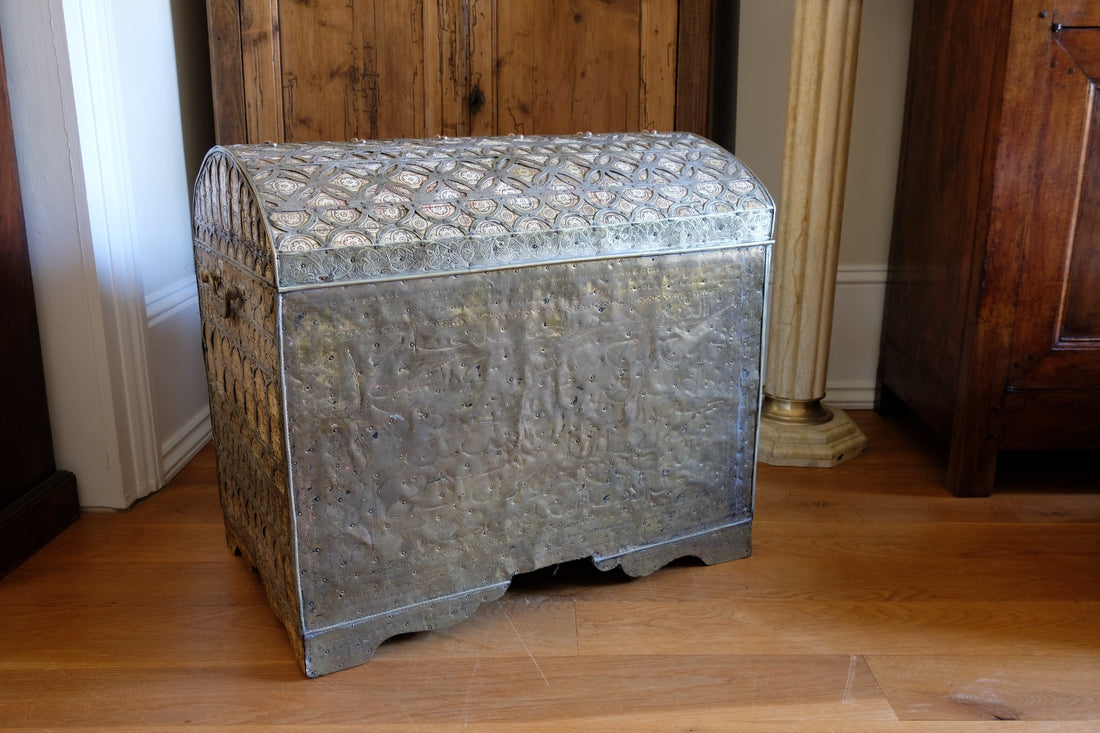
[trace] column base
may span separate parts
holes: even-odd
[[[760,419],[760,432],[758,452],[758,460],[768,465],[829,468],[864,454],[868,439],[842,409],[834,407],[819,406],[828,413],[828,419],[817,421],[794,421],[770,415],[767,404]]]

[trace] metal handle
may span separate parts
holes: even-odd
[[[244,292],[242,288],[237,285],[228,285],[223,288],[223,279],[220,273],[204,269],[200,273],[200,278],[201,282],[209,284],[216,296],[220,294],[224,302],[224,318],[229,318],[233,312],[233,303],[238,300],[242,300],[244,296]]]
[[[238,285],[231,285],[226,288],[224,294],[224,317],[229,318],[232,314],[233,310],[233,302],[239,300],[243,299],[244,292]]]

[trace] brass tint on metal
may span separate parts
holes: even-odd
[[[582,557],[641,576],[685,554],[713,563],[749,554],[772,205],[767,193],[731,155],[695,136],[651,134],[232,147],[210,152],[195,188],[195,249],[221,496],[229,541],[254,564],[309,676],[365,662],[384,638],[453,623],[504,592],[514,574]]]

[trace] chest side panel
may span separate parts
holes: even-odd
[[[281,620],[291,628],[300,628],[293,554],[282,392],[277,343],[278,295],[271,283],[274,271],[268,239],[250,190],[238,173],[222,159],[210,157],[199,174],[194,203],[193,237],[204,353],[221,502],[229,541],[257,568]]]

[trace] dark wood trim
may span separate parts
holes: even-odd
[[[0,423],[0,465],[4,465],[4,476],[0,483],[0,578],[32,554],[80,515],[74,475],[56,470],[46,398],[37,319],[6,76],[0,44],[0,303],[5,317],[0,321],[0,340],[5,348],[0,364],[0,399],[4,403],[5,417]]]
[[[740,12],[741,0],[725,0],[715,4],[714,13],[710,92],[711,98],[710,111],[709,137],[728,150],[736,152],[737,89]]]
[[[1051,18],[1052,24],[1060,24],[1070,27],[1100,27],[1100,6],[1093,0],[1058,0],[1057,5]]]
[[[207,0],[207,22],[210,53],[212,95],[216,143],[221,145],[247,142],[247,129],[240,15],[239,0]]]
[[[711,131],[712,82],[714,13],[715,9],[713,0],[681,0],[679,7],[676,74],[676,98],[675,125],[677,130],[709,136]]]
[[[282,73],[258,75],[254,67],[260,59],[270,59],[279,68],[278,4],[262,0],[206,0],[215,137],[218,144],[287,139],[288,130],[284,129],[283,89],[277,85]],[[736,34],[739,0],[679,0],[675,30],[677,40],[673,124],[676,129],[713,137],[715,114],[733,115],[736,68]],[[469,17],[469,1],[455,3],[452,7],[463,17],[447,19],[449,23],[457,21],[454,42],[458,44],[455,72],[458,82],[470,73],[462,70],[471,62],[461,46],[470,42]],[[716,21],[721,17],[724,28],[733,27],[733,34],[722,32],[722,68],[726,73],[720,99],[715,90]],[[465,130],[460,116],[466,113],[464,104],[458,104],[460,134],[488,134],[477,129]],[[481,89],[490,100],[495,93],[483,85],[490,80],[482,78]],[[732,134],[723,144],[732,149]],[[450,99],[445,85],[444,100]],[[732,133],[732,122],[724,128]]]
[[[1085,155],[1091,135],[1093,75],[1100,75],[1100,29],[1052,31],[1051,10],[1029,1],[952,3],[947,0],[915,1],[909,78],[879,369],[879,395],[896,397],[950,444],[946,486],[959,496],[987,496],[993,491],[999,451],[1017,449],[1094,448],[1100,445],[1100,428],[1095,416],[1100,406],[1100,352],[1092,344],[1093,322],[1100,313],[1085,305],[1075,311],[1074,338],[1063,338],[1067,262],[1087,270],[1100,259],[1091,233],[1099,226],[1081,197],[1100,168]],[[1088,6],[1070,3],[1057,13]]]
[[[80,517],[75,475],[67,471],[57,471],[21,497],[14,503],[0,510],[0,578],[5,576],[43,547]]]

